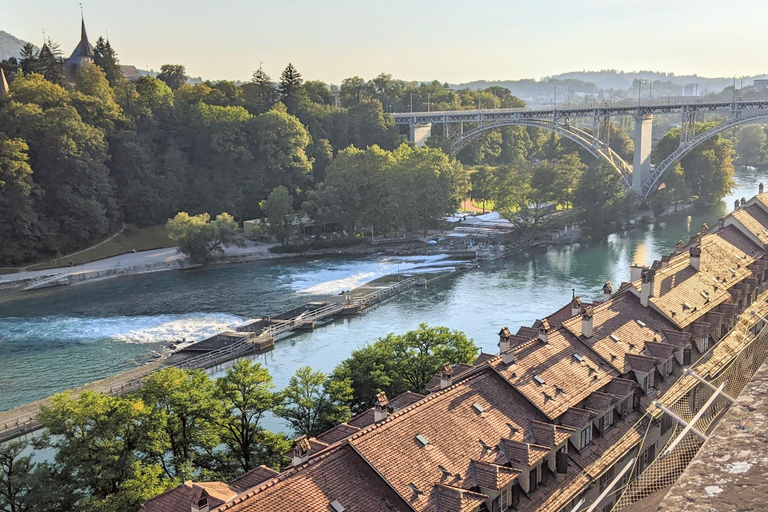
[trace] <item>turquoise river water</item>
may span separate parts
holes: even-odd
[[[251,318],[265,316],[348,289],[382,275],[425,267],[438,268],[452,265],[441,256],[392,257],[389,256],[277,260],[123,277],[112,280],[0,297],[0,411],[128,369],[171,340],[201,338]],[[737,188],[717,207],[678,214],[656,224],[609,236],[605,241],[539,249],[482,264],[480,268],[437,281],[427,289],[413,289],[357,317],[335,321],[316,330],[279,340],[272,352],[254,357],[267,365],[278,387],[284,386],[298,367],[305,365],[328,372],[355,348],[390,332],[403,333],[423,322],[462,330],[487,352],[497,351],[497,331],[507,324],[513,331],[566,304],[573,290],[587,299],[599,298],[605,280],[617,284],[628,280],[630,263],[648,263],[671,251],[679,239],[687,240],[705,221],[711,226],[732,208],[734,198],[753,196],[765,176],[755,170],[737,170]]]

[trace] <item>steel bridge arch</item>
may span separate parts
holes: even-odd
[[[463,134],[457,139],[452,140],[452,150],[457,153],[466,147],[483,132],[507,126],[527,126],[549,130],[574,142],[598,159],[604,159],[621,175],[624,185],[631,190],[632,167],[604,143],[587,132],[569,125],[542,119],[509,119],[479,126]]]
[[[681,145],[666,158],[656,165],[647,181],[642,185],[641,192],[641,197],[646,200],[660,185],[664,177],[671,168],[701,143],[726,130],[742,124],[747,124],[760,119],[768,119],[768,112],[762,112],[760,113],[732,118],[728,121],[715,126],[695,136],[687,142]]]

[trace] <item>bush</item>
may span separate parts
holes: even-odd
[[[362,238],[352,237],[345,237],[341,238],[334,238],[326,240],[314,240],[309,243],[299,244],[289,243],[282,246],[271,247],[269,251],[276,254],[287,253],[301,253],[310,250],[317,250],[339,248],[365,244],[366,240]]]

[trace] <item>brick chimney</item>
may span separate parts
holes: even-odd
[[[381,392],[376,395],[376,403],[374,407],[374,421],[377,423],[387,418],[389,410],[389,401],[387,396],[385,392]]]
[[[573,297],[571,304],[571,316],[577,316],[581,311],[581,305],[582,303],[579,295],[577,295]]]
[[[544,343],[548,343],[548,330],[550,329],[550,325],[547,319],[543,319],[539,326],[539,337],[540,341]]]
[[[649,307],[649,300],[653,295],[653,287],[655,274],[655,270],[651,269],[644,270],[641,280],[642,279],[640,300],[642,305],[645,307]]]
[[[191,508],[191,512],[209,512],[209,505],[207,496],[201,496],[196,502],[192,503]]]
[[[508,327],[506,325],[499,333],[499,348],[502,353],[509,349],[511,346],[511,333]]]
[[[292,457],[292,462],[294,467],[302,464],[308,461],[309,453],[311,446],[306,435],[302,435],[294,441]]]
[[[593,335],[593,319],[594,311],[592,307],[588,307],[582,315],[582,335],[586,338],[591,338]]]
[[[444,389],[452,385],[452,381],[453,369],[450,364],[446,362],[443,366],[440,377],[440,389]]]
[[[700,262],[701,250],[700,246],[693,246],[689,248],[690,258],[690,265],[694,267],[698,272],[700,269]]]
[[[612,295],[612,286],[611,284],[608,280],[604,285],[602,289],[603,293],[603,298],[602,296],[603,301],[606,301],[610,299]]]

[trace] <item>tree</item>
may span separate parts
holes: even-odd
[[[32,503],[34,488],[33,470],[35,466],[30,455],[21,455],[28,444],[21,441],[15,441],[0,445],[0,512],[27,512],[32,510]]]
[[[277,99],[277,91],[268,74],[260,66],[258,70],[254,72],[251,82],[243,86],[246,105],[252,113],[259,114],[267,111],[271,109]]]
[[[165,64],[161,66],[161,71],[157,76],[158,79],[166,83],[174,91],[187,82],[188,78],[186,74],[185,66],[180,65]]]
[[[172,367],[153,373],[148,377],[139,395],[151,412],[155,421],[159,422],[162,433],[150,448],[149,452],[155,461],[162,466],[165,473],[169,478],[177,478],[183,481],[196,474],[195,467],[205,467],[213,457],[213,450],[220,444],[216,425],[220,425],[223,412],[221,403],[216,399],[214,385],[204,370],[187,371]]]
[[[264,212],[269,223],[269,230],[271,234],[277,238],[281,245],[285,245],[288,241],[293,231],[293,221],[295,218],[295,212],[292,206],[291,198],[287,188],[282,185],[273,189],[268,198],[260,203],[260,207]]]
[[[611,223],[616,221],[614,214],[617,210],[618,203],[624,192],[620,175],[611,165],[601,159],[597,161],[582,174],[574,194],[574,207],[579,208],[581,212],[580,216],[585,225],[585,229],[591,236],[601,236],[611,231]]]
[[[100,67],[104,73],[110,85],[114,86],[120,81],[124,79],[123,73],[118,61],[116,52],[111,46],[110,42],[99,36],[94,49],[94,64]]]
[[[49,38],[43,45],[37,57],[33,71],[42,74],[48,81],[58,85],[66,86],[66,77],[63,63],[62,54],[59,44],[54,42]]]
[[[224,247],[228,245],[243,245],[243,241],[238,232],[239,228],[233,217],[226,213],[219,214],[212,222],[208,213],[191,216],[186,212],[179,212],[173,219],[169,219],[166,225],[168,230],[169,238],[178,246],[179,250],[188,256],[192,261],[197,263],[210,261],[214,254],[223,253]]]
[[[470,194],[471,198],[475,201],[482,201],[482,210],[485,214],[485,204],[486,200],[491,198],[494,194],[495,182],[493,173],[493,169],[489,166],[481,166],[471,173],[470,176],[471,189]]]
[[[0,217],[6,220],[0,225],[0,262],[20,263],[34,257],[41,233],[38,226],[38,220],[31,195],[34,188],[33,175],[28,156],[29,146],[21,139],[9,139],[0,131]]]
[[[272,390],[274,386],[271,375],[265,367],[248,359],[240,359],[227,371],[225,376],[216,380],[216,398],[222,402],[225,412],[221,422],[220,439],[227,446],[227,450],[236,461],[242,473],[266,462],[271,462],[272,457],[259,452],[263,442],[269,440],[260,423],[265,413],[273,408],[277,402],[277,396]]]
[[[280,99],[285,105],[290,113],[295,113],[299,102],[299,98],[303,92],[302,87],[302,80],[301,75],[290,62],[281,74],[280,80],[278,86],[278,90],[280,95]]]
[[[308,365],[297,370],[295,375],[291,377],[289,384],[281,393],[282,403],[274,408],[274,413],[288,421],[296,435],[314,436],[350,418],[350,410],[346,403],[353,397],[349,382],[336,379],[328,379],[326,375],[319,371],[314,372]]]
[[[134,496],[133,501],[123,494],[126,486],[133,486],[138,479],[144,484],[161,490],[166,484],[161,477],[158,466],[141,460],[139,454],[151,452],[161,433],[159,418],[154,416],[150,407],[138,396],[116,396],[84,391],[77,398],[67,393],[55,395],[50,406],[42,408],[38,419],[46,430],[44,438],[47,448],[54,450],[54,462],[48,485],[55,486],[63,510],[69,502],[77,509],[119,510],[115,503],[122,503],[134,509],[140,505],[143,495]],[[148,481],[146,475],[152,475]]]
[[[431,327],[426,324],[420,324],[418,329],[409,331],[402,335],[390,334],[352,352],[352,355],[337,366],[331,378],[338,383],[350,382],[353,392],[349,405],[355,413],[361,413],[372,405],[376,393],[384,391],[392,398],[409,390],[420,393],[428,393],[426,386],[433,376],[439,372],[445,362],[456,364],[462,363],[471,364],[476,359],[479,349],[463,332],[449,329],[445,327]]]
[[[753,165],[761,162],[761,152],[768,139],[765,132],[761,126],[753,124],[741,127],[736,133],[735,137],[736,141],[735,146],[736,154],[740,163],[744,165]]]

